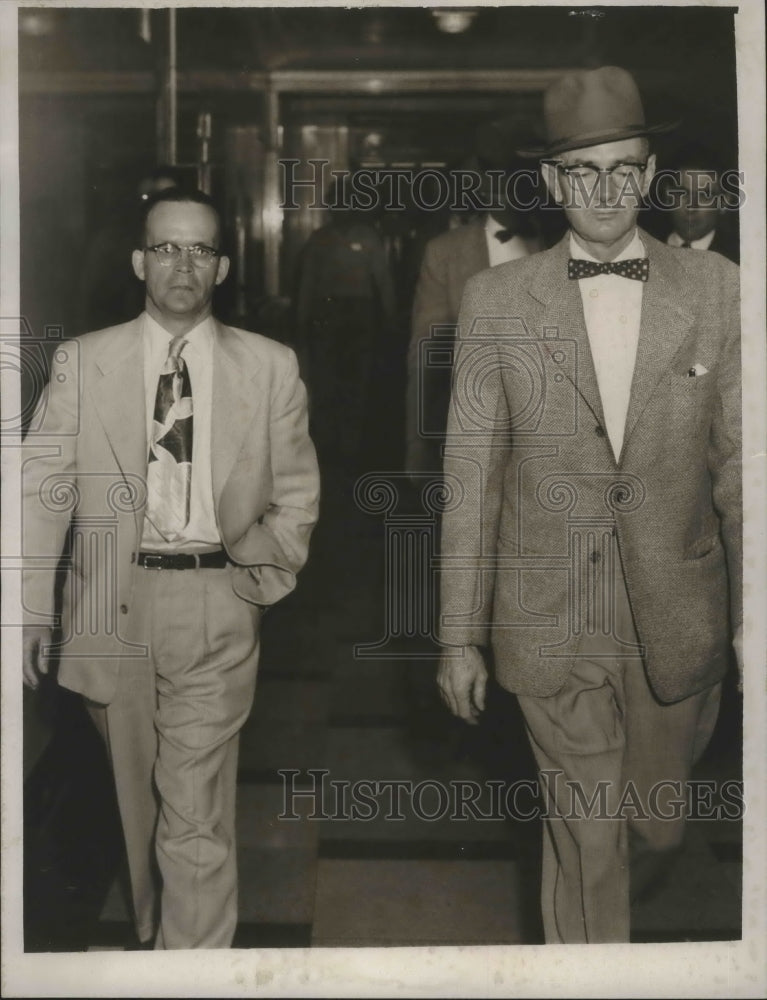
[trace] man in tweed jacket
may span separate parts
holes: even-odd
[[[646,126],[636,84],[624,69],[606,68],[569,74],[550,88],[545,99],[547,138],[542,167],[549,190],[564,205],[571,230],[555,248],[481,273],[468,283],[462,305],[445,459],[445,478],[454,495],[443,520],[441,635],[446,647],[438,678],[443,698],[456,715],[475,723],[483,707],[490,659],[500,685],[518,697],[540,772],[544,811],[542,906],[546,942],[628,941],[630,897],[682,841],[686,782],[714,727],[722,679],[741,633],[741,426],[738,270],[720,255],[666,247],[636,227],[640,194],[646,193],[655,167],[647,137],[665,126]]]

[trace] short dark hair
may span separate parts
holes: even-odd
[[[142,174],[141,181],[157,181],[165,179],[171,180],[176,187],[182,188],[186,180],[186,176],[183,169],[173,165],[161,164],[150,171]]]
[[[213,211],[217,219],[220,242],[223,236],[223,221],[222,214],[215,201],[206,193],[198,189],[174,188],[165,189],[155,193],[142,204],[139,233],[142,246],[146,239],[146,226],[148,217],[153,208],[160,203],[192,203],[206,206]]]
[[[722,158],[718,151],[713,150],[699,142],[691,142],[681,148],[676,150],[671,159],[672,168],[676,170],[694,170],[707,173],[713,173],[719,176],[723,171],[723,163]]]

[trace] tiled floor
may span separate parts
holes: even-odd
[[[433,661],[413,658],[363,659],[354,656],[354,644],[376,642],[385,628],[382,518],[360,512],[351,501],[351,478],[326,477],[323,517],[313,541],[312,557],[296,592],[264,618],[262,656],[255,707],[241,737],[238,825],[240,884],[240,924],[234,945],[276,947],[535,943],[540,940],[537,906],[539,827],[492,817],[487,781],[498,780],[499,747],[515,735],[486,727],[478,732],[453,721],[437,702]],[[65,724],[27,781],[26,938],[28,951],[131,947],[132,936],[120,880],[120,841],[106,768],[97,741],[73,702],[66,701]],[[690,822],[686,845],[663,890],[633,911],[633,938],[638,941],[733,939],[740,936],[740,825],[735,822]],[[401,803],[401,819],[390,818],[393,803],[379,795],[356,819],[332,817],[350,804],[341,797],[361,781],[440,782],[449,789],[469,780],[485,784],[474,815],[453,819],[441,806],[435,786],[423,786],[419,813],[410,800]],[[721,731],[699,769],[701,777],[740,777],[736,702],[726,704]],[[326,770],[324,796],[310,795]],[[523,753],[514,776],[528,773]]]

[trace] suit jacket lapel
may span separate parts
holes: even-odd
[[[213,383],[212,392],[212,430],[211,434],[213,494],[217,504],[257,409],[263,404],[263,395],[255,381],[259,373],[253,367],[252,355],[244,350],[236,334],[227,327],[216,321],[216,341],[214,347]]]
[[[545,346],[548,332],[552,335],[551,351],[557,350],[552,336],[565,341],[575,341],[577,353],[573,372],[563,372],[573,383],[576,389],[602,425],[604,420],[599,390],[584,318],[582,302],[577,281],[567,279],[567,261],[569,257],[569,233],[549,251],[543,253],[536,259],[541,261],[541,266],[530,288],[530,294],[545,306],[542,323]]]
[[[146,402],[144,380],[144,365],[142,323],[140,318],[115,329],[95,361],[96,375],[88,386],[97,416],[103,427],[116,462],[126,480],[132,496],[137,487],[137,481],[145,482],[147,463]],[[139,530],[143,507],[143,489],[138,489],[139,502],[134,512]]]
[[[641,237],[646,247],[650,263],[649,279],[643,290],[640,332],[624,438],[624,453],[630,437],[655,388],[665,373],[683,341],[688,334],[694,318],[692,313],[683,303],[682,284],[683,268],[675,258],[674,251],[642,231]]]

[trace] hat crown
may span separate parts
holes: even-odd
[[[619,67],[607,66],[592,70],[580,70],[565,75],[550,86],[544,97],[544,114],[547,138],[550,148],[567,144],[569,148],[577,148],[578,141],[585,145],[611,141],[611,135],[621,139],[627,131],[641,130],[645,124],[644,110],[636,83],[629,72]]]

